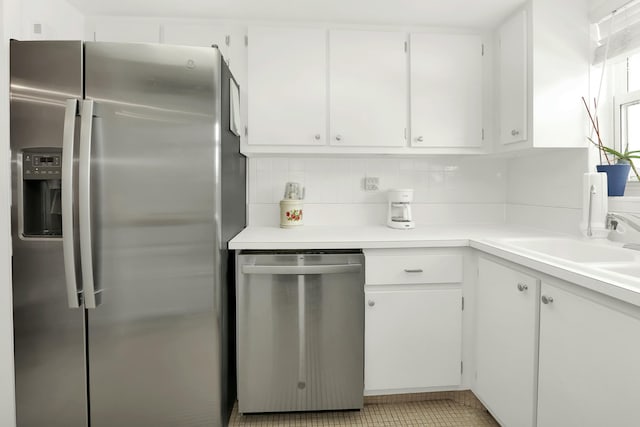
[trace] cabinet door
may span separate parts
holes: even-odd
[[[117,42],[154,43],[160,43],[160,25],[157,23],[149,22],[144,20],[128,19],[101,19],[95,23],[94,36],[94,41]]]
[[[538,402],[538,425],[548,427],[574,426],[589,427],[614,426],[640,426],[640,414],[637,409],[640,397],[640,311],[635,307],[635,316],[630,312],[624,313],[543,282],[541,289],[543,300],[540,311],[540,340]]]
[[[327,75],[326,50],[326,31],[320,29],[266,28],[251,27],[249,31],[248,66],[249,144],[281,145],[317,145],[326,143],[326,79]]]
[[[404,146],[407,120],[407,59],[405,50],[406,34],[397,32],[347,31],[330,31],[330,117],[331,131],[330,140],[331,144],[347,146]]]
[[[482,145],[482,42],[479,36],[464,34],[411,34],[411,128],[412,146],[437,147],[478,147]]]
[[[538,283],[535,278],[482,258],[479,261],[479,275],[477,293],[477,335],[476,348],[477,352],[476,381],[474,391],[501,424],[507,426],[533,426],[535,421],[535,392],[536,382],[535,375],[537,339],[537,307]]]
[[[527,133],[527,106],[528,102],[527,89],[527,20],[526,11],[523,10],[514,15],[499,28],[499,66],[500,140],[503,144],[526,141],[528,137]]]
[[[367,302],[365,320],[365,391],[398,390],[459,385],[461,380],[461,289],[424,290],[364,291]]]

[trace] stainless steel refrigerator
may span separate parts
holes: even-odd
[[[225,426],[235,398],[234,311],[234,257],[228,255],[227,242],[245,226],[245,158],[239,153],[237,85],[217,49],[161,45],[47,41],[27,42],[11,41],[11,131],[13,279],[17,421],[19,426]]]

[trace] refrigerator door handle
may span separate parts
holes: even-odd
[[[81,305],[81,296],[82,292],[77,282],[76,263],[75,233],[74,220],[74,178],[73,174],[75,131],[76,117],[78,113],[78,99],[69,99],[66,101],[63,134],[62,165],[62,177],[61,190],[62,204],[63,253],[65,278],[68,302],[69,308],[79,308]]]
[[[306,370],[306,303],[305,280],[305,275],[297,275],[298,287],[298,382],[297,387],[301,390],[305,389],[307,385]],[[304,257],[298,257],[298,267],[304,267]]]
[[[83,292],[85,308],[90,309],[97,308],[94,278],[92,240],[91,207],[91,168],[92,138],[94,109],[95,105],[93,100],[86,100],[82,102],[81,111],[80,145],[79,149],[78,186],[78,191],[80,242],[80,249]]]

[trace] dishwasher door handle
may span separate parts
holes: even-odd
[[[362,271],[362,264],[328,265],[283,266],[275,265],[252,265],[246,264],[241,267],[242,274],[260,274],[283,275],[296,275],[319,274],[330,274],[353,273],[358,273]]]

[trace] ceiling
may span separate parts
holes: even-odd
[[[484,28],[493,27],[525,0],[152,0],[66,0],[86,15],[103,15],[189,18],[202,18],[322,22],[361,24],[417,25]]]

